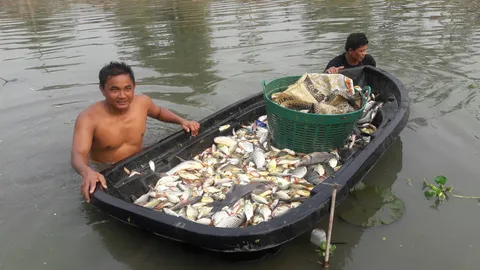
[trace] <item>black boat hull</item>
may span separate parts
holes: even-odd
[[[119,220],[165,238],[187,243],[211,251],[229,253],[263,251],[279,247],[311,229],[324,217],[328,215],[331,199],[332,187],[327,185],[318,185],[311,192],[311,197],[298,207],[279,217],[253,226],[232,229],[207,226],[132,204],[130,195],[138,196],[148,191],[148,184],[156,182],[159,178],[153,174],[148,177],[127,177],[123,167],[149,174],[148,160],[154,160],[158,171],[166,171],[180,162],[179,158],[188,159],[211,145],[214,137],[231,131],[220,132],[217,128],[228,123],[233,127],[243,122],[252,121],[261,115],[266,115],[262,92],[231,105],[200,121],[202,126],[200,134],[193,139],[182,130],[158,142],[139,153],[115,164],[111,167],[101,172],[106,178],[109,188],[105,191],[98,188],[92,195],[92,204]],[[352,187],[360,181],[391,145],[406,125],[410,114],[408,93],[404,85],[396,78],[387,72],[368,66],[344,70],[343,74],[353,79],[355,84],[372,86],[372,92],[385,102],[377,121],[380,125],[367,146],[352,157],[333,175],[325,182],[338,183],[341,187],[337,194],[337,202],[340,203],[348,194]]]

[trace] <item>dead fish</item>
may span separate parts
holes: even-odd
[[[152,200],[144,205],[143,205],[144,207],[152,209],[153,208],[158,205],[158,204],[162,202],[163,198],[159,197],[161,198],[156,198]]]
[[[252,154],[252,161],[254,162],[257,169],[259,168],[263,168],[263,167],[265,164],[265,157],[263,152],[258,147],[257,150],[256,148]]]
[[[147,194],[144,194],[134,201],[134,204],[139,205],[145,205],[148,201],[150,198],[150,193],[145,193]]]
[[[214,214],[213,215],[212,217],[213,225],[216,226],[225,218],[229,217],[228,213],[224,210],[220,211],[219,211]]]
[[[214,137],[214,142],[217,144],[224,145],[228,147],[231,147],[233,146],[238,142],[230,137],[224,136]]]
[[[169,201],[174,204],[176,204],[180,202],[180,198],[172,194],[168,193],[167,192],[166,196],[168,200]]]
[[[271,159],[267,164],[266,166],[267,170],[267,171],[271,172],[275,170],[276,168],[276,159]]]
[[[155,164],[151,159],[149,162],[150,169],[153,171],[155,171]]]
[[[212,220],[209,218],[199,218],[199,219],[194,222],[196,222],[200,224],[206,225],[210,225],[212,224]]]
[[[323,163],[333,158],[335,158],[335,155],[331,153],[327,152],[314,152],[305,156],[297,163],[297,167],[314,165],[316,164]]]
[[[280,199],[283,200],[290,200],[291,198],[289,194],[285,191],[279,191],[274,194]]]
[[[168,208],[163,208],[163,211],[167,214],[178,217],[181,216],[174,211]]]
[[[198,215],[197,219],[198,217],[198,219],[202,218],[206,216],[210,213],[213,208],[214,207],[203,207],[199,210]]]
[[[201,197],[202,196],[197,196],[195,197],[178,203],[174,206],[171,209],[171,210],[176,211],[183,208],[188,205],[192,204],[192,205],[200,201]]]
[[[214,199],[208,196],[204,196],[201,198],[201,202],[204,203],[210,203],[214,202]]]
[[[203,168],[203,165],[199,162],[192,160],[187,160],[189,161],[185,161],[179,164],[167,172],[166,174],[171,176],[172,175],[178,172],[185,170],[191,170],[195,169],[199,170]]]
[[[306,180],[310,183],[314,185],[317,185],[323,182],[323,181],[328,178],[322,174],[321,176],[316,170],[312,170],[311,172],[307,173],[307,175],[305,177]]]
[[[157,187],[161,185],[165,185],[163,184],[170,182],[174,182],[180,179],[180,176],[176,175],[175,176],[171,175],[173,176],[165,176],[161,178],[157,181],[156,186]]]
[[[249,222],[253,216],[254,211],[254,207],[250,200],[246,200],[245,203],[244,208],[244,212],[246,217],[246,221]]]
[[[253,193],[251,195],[252,200],[259,203],[264,204],[268,204],[268,202],[264,197],[257,195]]]
[[[236,228],[240,226],[245,220],[245,216],[243,213],[239,213],[232,216],[229,216],[224,218],[218,223],[217,223],[216,227],[225,228]]]
[[[275,218],[276,218],[283,215],[290,210],[290,209],[288,205],[278,205],[272,212],[272,217]]]
[[[269,207],[264,204],[262,204],[257,207],[257,212],[262,216],[265,221],[270,219],[271,217],[272,212]]]
[[[298,178],[302,178],[306,175],[307,171],[307,170],[306,166],[300,166],[302,167],[298,167],[293,171],[292,171],[291,175],[296,177]]]
[[[370,110],[365,113],[357,122],[357,124],[362,124],[371,122],[374,118],[376,114],[378,109],[379,109],[379,105],[378,104],[375,106]]]
[[[186,214],[188,218],[188,219],[192,220],[196,220],[199,214],[199,212],[194,208],[190,205],[187,205]]]
[[[227,125],[223,125],[219,127],[219,131],[221,132],[228,129],[230,126],[228,123]]]
[[[323,176],[325,174],[325,170],[323,166],[321,165],[323,164],[318,164],[314,166],[314,170],[320,175],[318,176]]]

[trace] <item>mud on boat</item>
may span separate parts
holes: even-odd
[[[109,188],[105,190],[97,188],[92,195],[92,204],[114,218],[162,237],[185,243],[211,251],[227,253],[243,253],[263,251],[276,248],[290,241],[313,228],[324,217],[328,215],[331,200],[332,186],[326,185],[317,185],[310,191],[310,195],[301,205],[274,219],[251,226],[239,228],[220,228],[201,224],[179,217],[170,215],[134,204],[132,198],[137,198],[149,191],[149,185],[155,185],[159,178],[157,174],[153,173],[148,165],[151,160],[155,163],[156,171],[166,172],[185,160],[190,159],[212,145],[214,138],[225,134],[231,134],[233,128],[238,129],[242,124],[254,121],[266,113],[263,93],[261,92],[230,105],[200,121],[202,131],[194,138],[183,131],[179,131],[150,146],[139,153],[116,163],[101,172],[105,177]],[[364,66],[341,71],[341,73],[353,80],[355,85],[370,86],[375,95],[383,104],[372,123],[378,128],[371,136],[370,142],[362,149],[357,151],[344,161],[340,169],[323,182],[327,183],[337,183],[341,186],[337,194],[337,204],[341,202],[348,194],[351,188],[363,178],[395,140],[406,125],[410,114],[408,93],[402,82],[384,70],[368,66]],[[141,173],[130,178],[124,168]],[[225,125],[231,125],[228,129],[220,131],[219,128]]]

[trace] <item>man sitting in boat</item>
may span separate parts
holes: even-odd
[[[178,124],[187,132],[191,132],[192,136],[197,136],[200,126],[199,122],[186,120],[182,118],[165,108],[155,105],[147,95],[134,95],[136,83],[132,69],[126,63],[111,62],[99,71],[99,87],[105,99],[97,102],[82,111],[77,117],[74,130],[71,154],[71,164],[77,173],[82,176],[82,192],[87,202],[90,202],[90,196],[99,181],[103,188],[107,188],[105,178],[97,172],[110,165],[134,154],[141,151],[146,124],[147,116],[165,122]]]
[[[332,59],[327,65],[323,73],[336,74],[340,70],[359,66],[366,65],[376,66],[376,62],[372,56],[366,53],[367,50],[368,40],[364,33],[351,33],[347,38],[345,45],[345,50],[346,52],[339,55]]]

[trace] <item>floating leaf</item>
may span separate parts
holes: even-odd
[[[431,199],[432,197],[436,195],[436,192],[432,190],[427,190],[429,191],[425,191],[424,194],[427,199]]]
[[[353,191],[351,194],[339,208],[339,216],[346,221],[352,224],[367,227],[372,226],[376,226],[384,224],[390,224],[402,217],[405,210],[405,206],[404,202],[393,194],[390,189],[369,186],[362,189]]]
[[[445,185],[445,184],[447,180],[448,179],[444,176],[437,176],[434,181],[439,184],[444,185]]]

